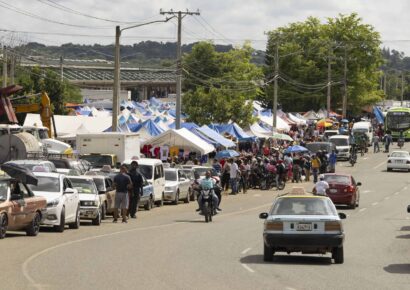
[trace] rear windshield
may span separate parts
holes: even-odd
[[[273,206],[271,211],[271,215],[337,215],[335,208],[331,205],[331,201],[325,198],[298,198],[280,198]]]
[[[70,180],[74,188],[78,190],[78,193],[89,194],[97,194],[97,190],[93,181],[91,180],[82,179],[70,178]]]
[[[334,146],[347,146],[349,145],[348,140],[349,139],[339,138],[333,138],[329,140],[332,143],[336,145]]]
[[[148,180],[152,179],[152,168],[154,168],[150,165],[144,165],[140,164],[139,167],[140,171]]]
[[[327,181],[329,183],[349,184],[350,184],[350,178],[349,176],[337,175],[325,175],[325,181]]]
[[[389,156],[392,157],[409,157],[409,153],[405,152],[394,152]]]
[[[166,170],[164,171],[165,173],[165,180],[170,181],[177,181],[177,175],[176,173],[178,172],[174,171],[170,171]]]
[[[8,187],[8,182],[4,181],[0,181],[0,199],[1,201],[5,201],[7,199]]]
[[[105,191],[105,183],[104,179],[98,178],[93,178],[93,179],[98,190],[99,191]]]
[[[53,163],[54,163],[55,167],[57,168],[70,169],[70,165],[64,160],[53,159],[49,160]]]
[[[38,184],[36,186],[34,185],[28,184],[28,186],[32,191],[36,191],[55,192],[59,192],[60,190],[60,179],[56,177],[42,176],[36,176],[38,180]]]

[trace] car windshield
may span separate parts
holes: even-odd
[[[347,184],[350,184],[350,178],[349,176],[339,175],[325,175],[325,181],[329,183]]]
[[[316,153],[320,150],[326,150],[327,152],[331,152],[331,144],[329,143],[307,143],[305,147],[310,151],[314,153]]]
[[[58,177],[44,176],[36,176],[38,180],[38,184],[36,186],[34,185],[28,184],[29,188],[33,191],[37,191],[54,192],[60,192],[60,181]]]
[[[328,199],[322,198],[300,198],[296,197],[294,198],[280,198],[273,206],[271,211],[271,215],[337,215],[336,211],[331,205]]]
[[[97,168],[101,168],[105,165],[113,166],[114,164],[112,156],[106,155],[99,155],[95,154],[97,155],[86,155],[80,156],[80,158],[87,161],[91,163],[93,167]]]
[[[165,180],[172,181],[177,181],[177,172],[175,171],[167,170],[163,171],[165,172]]]
[[[93,181],[92,180],[82,179],[70,178],[70,180],[74,188],[78,190],[78,193],[87,194],[97,194],[97,190]]]
[[[194,168],[195,173],[199,174],[199,176],[205,176],[206,172],[212,169],[210,168]]]
[[[104,179],[100,178],[93,178],[93,179],[98,190],[99,191],[105,191],[105,186]]]
[[[348,146],[348,139],[340,138],[333,138],[329,140],[332,143],[336,145],[334,146]]]
[[[390,156],[390,157],[394,157],[398,158],[402,157],[401,158],[405,157],[409,157],[409,153],[405,152],[393,152]]]
[[[148,165],[141,165],[140,163],[139,168],[141,173],[148,179],[152,179],[152,166]]]
[[[3,201],[7,200],[8,186],[8,182],[4,181],[0,181],[0,200]]]
[[[49,161],[53,162],[56,168],[70,169],[69,163],[64,160],[52,159]]]

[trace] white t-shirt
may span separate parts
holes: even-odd
[[[236,178],[237,176],[238,166],[236,162],[233,162],[230,167],[230,178]]]
[[[316,192],[317,194],[322,195],[326,195],[326,190],[329,189],[329,185],[326,181],[322,180],[318,182],[317,182],[315,186]]]

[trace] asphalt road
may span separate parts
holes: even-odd
[[[258,219],[258,213],[268,210],[276,191],[250,191],[245,195],[224,197],[222,204],[223,212],[214,218],[214,223],[205,224],[203,218],[195,213],[196,203],[169,205],[149,211],[140,211],[138,220],[132,220],[127,224],[114,224],[108,219],[99,227],[84,223],[79,230],[67,230],[62,234],[43,229],[37,237],[26,237],[24,233],[13,232],[0,242],[0,254],[2,265],[0,272],[0,289],[223,289],[410,289],[410,214],[405,213],[410,200],[410,172],[386,172],[386,153],[370,154],[360,158],[357,165],[353,168],[344,162],[339,162],[337,172],[352,172],[357,181],[362,181],[360,207],[351,211],[340,206],[339,210],[349,215],[344,224],[346,236],[345,245],[345,263],[341,265],[332,264],[329,255],[276,254],[273,263],[263,263],[262,220]],[[302,183],[305,188],[312,189],[313,183]],[[287,184],[287,190],[293,185]]]

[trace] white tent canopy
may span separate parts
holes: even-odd
[[[250,129],[250,133],[255,136],[261,138],[268,138],[272,136],[272,131],[269,131],[263,128],[257,123],[255,121],[255,123],[251,125],[249,129]]]
[[[215,147],[213,145],[209,144],[185,128],[177,129],[171,129],[165,132],[144,142],[144,144],[148,144],[154,146],[175,146],[193,151],[199,152],[204,155],[209,153],[215,150]]]
[[[281,118],[278,116],[277,115],[276,122],[276,129],[279,130],[288,131],[290,130],[290,126]],[[266,124],[272,127],[273,123],[273,121],[272,117],[260,116],[258,116],[259,119]]]

